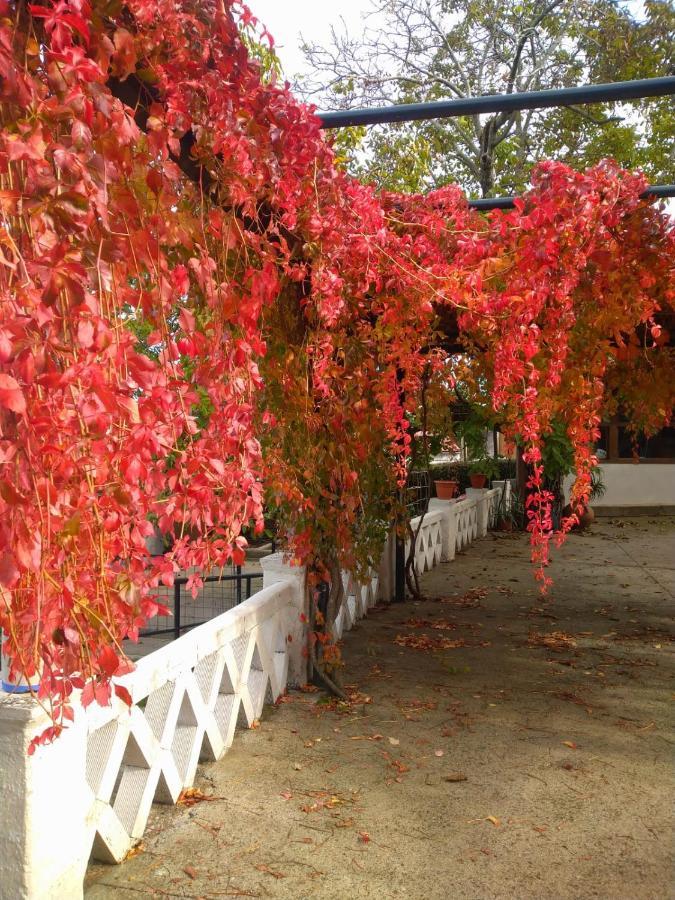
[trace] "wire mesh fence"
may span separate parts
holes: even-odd
[[[160,602],[170,610],[171,615],[159,615],[150,620],[146,628],[140,632],[140,637],[153,637],[163,635],[173,635],[176,639],[183,632],[212,619],[247,599],[262,588],[263,575],[262,571],[243,572],[239,566],[227,574],[211,575],[203,578],[204,585],[194,599],[191,592],[186,588],[188,576],[177,578],[172,587],[161,587],[158,592]]]
[[[430,480],[428,471],[411,471],[408,476],[407,484],[405,489],[406,493],[405,500],[408,511],[411,518],[422,515],[427,511],[430,495]]]

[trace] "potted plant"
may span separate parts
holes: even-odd
[[[574,527],[575,530],[583,531],[590,527],[595,518],[595,514],[590,504],[594,500],[601,498],[606,493],[606,486],[602,478],[602,472],[599,466],[595,466],[591,472],[591,489],[587,503],[580,508],[577,513],[578,523]],[[563,516],[568,516],[572,514],[572,508],[569,503],[563,510]]]
[[[491,457],[483,456],[474,461],[469,468],[469,476],[472,488],[477,489],[484,488],[488,479],[496,478],[499,474],[499,466],[497,460]]]
[[[459,485],[458,480],[435,480],[434,482],[437,498],[445,500],[453,499],[456,496]]]

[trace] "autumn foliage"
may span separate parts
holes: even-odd
[[[394,507],[395,488],[405,477],[410,418],[418,408],[421,383],[432,371],[450,383],[451,364],[439,333],[439,309],[456,311],[473,378],[487,384],[506,431],[522,442],[533,471],[529,529],[542,579],[551,532],[548,497],[542,486],[540,443],[554,417],[565,422],[576,451],[578,501],[588,493],[593,444],[604,405],[617,399],[607,387],[621,385],[623,407],[640,410],[640,427],[657,428],[669,419],[673,403],[672,357],[657,315],[672,302],[673,233],[663,212],[638,198],[645,180],[606,162],[583,174],[544,162],[516,211],[482,216],[470,210],[460,189],[448,187],[426,196],[379,196],[341,171],[312,111],[295,100],[285,86],[266,82],[246,47],[269,39],[244,7],[229,0],[168,0],[0,2],[0,625],[18,671],[42,670],[41,697],[52,704],[57,734],[75,689],[104,704],[110,697],[112,677],[128,667],[120,646],[159,610],[155,589],[188,568],[204,569],[244,560],[243,528],[263,529],[263,493],[278,515],[290,554],[304,563],[362,565],[375,556]],[[169,554],[151,559],[144,544],[154,525],[173,539]]]

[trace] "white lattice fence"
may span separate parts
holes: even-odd
[[[293,603],[293,590],[287,583],[266,588],[245,602],[139,661],[134,672],[119,681],[130,691],[134,703],[130,713],[122,703],[106,709],[90,708],[87,712],[87,782],[91,793],[90,834],[94,857],[108,861],[120,861],[143,834],[153,801],[174,804],[182,790],[193,783],[199,759],[219,760],[232,743],[237,726],[249,727],[261,714],[265,700],[273,702],[285,688],[288,669],[287,635],[299,613]]]
[[[340,607],[337,613],[333,626],[333,633],[336,640],[340,639],[345,631],[351,629],[357,620],[365,616],[370,608],[377,603],[380,574],[372,568],[369,578],[362,582],[356,579],[354,575],[343,571],[341,575],[343,588]]]
[[[419,531],[415,547],[415,570],[419,576],[428,571],[440,563],[442,557],[443,539],[442,533],[443,517],[442,513],[435,511],[429,511],[424,515],[420,529],[420,517],[414,518],[410,523],[414,535]],[[407,541],[405,549],[406,559],[410,549],[410,541]]]
[[[466,499],[456,503],[454,508],[455,512],[457,525],[456,536],[456,550],[459,551],[463,549],[476,539],[478,533],[477,510],[477,501],[472,499]]]

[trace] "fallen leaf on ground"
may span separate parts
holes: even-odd
[[[413,628],[432,628],[436,630],[454,630],[458,627],[458,623],[449,621],[444,619],[440,619],[435,621],[413,617],[400,624]]]
[[[192,866],[188,865],[183,868],[183,872],[188,875],[189,878],[193,880],[197,878],[197,871]]]
[[[395,644],[417,650],[424,651],[434,651],[448,649],[455,649],[465,646],[465,642],[461,639],[455,640],[425,635],[404,635],[398,634],[394,640]]]
[[[398,701],[398,704],[401,709],[420,710],[424,709],[427,710],[435,710],[438,705],[436,701],[424,701],[415,699],[408,701]]]
[[[360,842],[367,843],[370,841],[370,835],[366,832],[359,832],[358,836]]]
[[[561,631],[555,631],[545,634],[534,632],[530,632],[527,642],[528,646],[541,646],[546,648],[555,652],[564,652],[562,651],[576,648],[577,644],[573,637]]]
[[[460,608],[476,608],[481,606],[480,601],[486,597],[488,592],[487,588],[473,588],[459,596],[437,598],[437,602],[451,604]]]
[[[316,802],[301,806],[300,810],[306,813],[310,813],[317,812],[323,809],[332,809],[340,805],[354,802],[354,797],[349,798],[345,797],[341,797],[335,794],[331,794],[325,791],[312,791],[307,793],[312,797],[316,799]]]
[[[268,865],[262,864],[254,866],[257,870],[268,874],[277,879],[286,878],[285,874],[278,871],[272,870]]]
[[[563,745],[564,745],[572,749],[579,749],[578,745],[574,742],[570,741],[562,741]]]
[[[485,821],[488,821],[492,823],[495,827],[499,827],[501,823],[499,819],[497,817],[491,816],[487,816]]]
[[[444,781],[453,783],[464,782],[468,780],[467,776],[464,773],[458,772],[456,773],[449,773],[443,776]]]
[[[141,841],[140,841],[132,847],[130,849],[124,857],[125,861],[130,859],[141,853],[145,851],[145,844]]]
[[[382,670],[378,664],[374,664],[368,673],[370,677],[375,677],[390,678],[393,676],[387,673]]]
[[[444,751],[441,749],[439,749],[433,752],[436,757],[441,757],[444,755]]]
[[[396,738],[390,737],[388,738],[389,744],[393,746],[397,746],[400,744],[400,740]]]
[[[222,825],[214,825],[199,821],[199,819],[195,819],[194,821],[196,825],[206,831],[215,836],[219,835]]]
[[[224,798],[219,796],[205,794],[198,788],[186,788],[181,792],[176,802],[177,805],[193,806],[200,802],[224,800]]]

